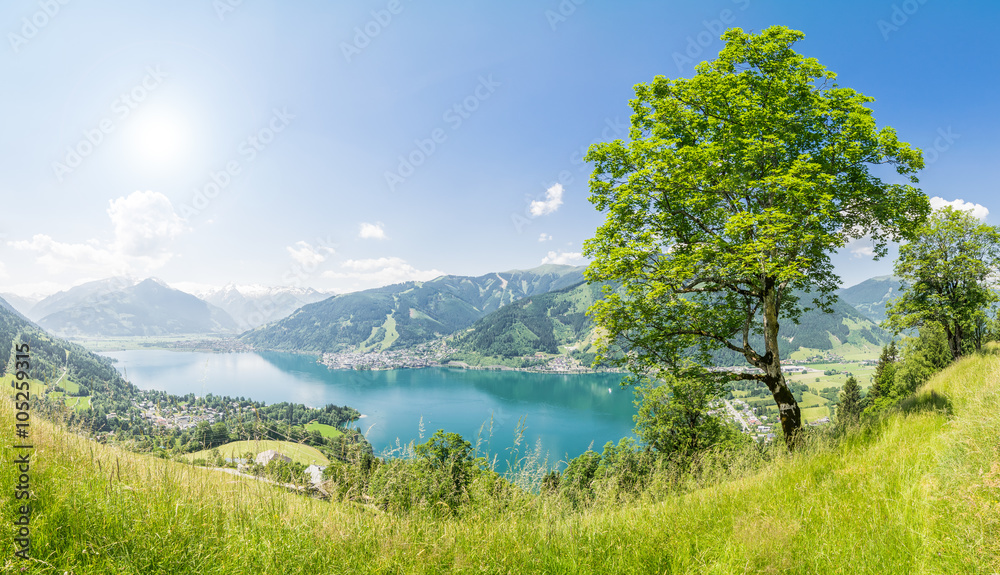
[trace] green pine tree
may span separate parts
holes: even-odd
[[[872,384],[866,398],[866,403],[871,404],[880,397],[886,396],[890,394],[896,370],[896,364],[898,360],[898,351],[894,340],[888,346],[884,346],[873,375]]]
[[[856,379],[853,376],[848,378],[843,387],[840,396],[840,400],[837,410],[837,418],[838,424],[845,425],[857,423],[863,408],[860,387]]]

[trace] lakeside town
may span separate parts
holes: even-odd
[[[447,340],[441,339],[407,348],[383,351],[348,351],[322,354],[317,362],[335,370],[377,370],[410,369],[433,367],[452,367],[472,369],[535,372],[540,373],[594,373],[600,371],[616,371],[607,369],[596,370],[583,364],[580,360],[562,355],[556,356],[540,353],[522,360],[526,364],[518,367],[500,364],[482,365],[474,365],[467,362],[453,359],[455,351],[448,347]]]

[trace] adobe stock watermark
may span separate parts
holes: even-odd
[[[186,220],[201,214],[221,192],[228,188],[241,173],[245,166],[255,161],[259,154],[275,141],[278,135],[286,129],[296,117],[284,108],[280,109],[274,108],[270,120],[261,128],[240,142],[236,149],[238,157],[227,161],[220,170],[213,170],[209,172],[207,180],[204,185],[196,188],[190,201],[180,207],[180,217]]]
[[[168,76],[158,67],[146,66],[146,74],[139,83],[113,100],[110,105],[111,114],[99,120],[96,127],[84,130],[82,137],[77,143],[66,148],[66,153],[62,161],[52,161],[53,173],[60,183],[70,174],[80,167],[85,159],[92,155],[108,136],[116,130],[120,123],[128,118],[134,110],[148,98],[150,94],[158,88]]]
[[[905,0],[898,4],[892,4],[892,10],[889,19],[881,19],[877,21],[877,26],[882,36],[884,41],[888,41],[891,33],[899,31],[902,26],[909,22],[910,18],[918,12],[921,6],[926,4],[929,0]]]
[[[71,0],[39,0],[38,5],[40,9],[29,16],[22,18],[18,33],[12,32],[8,34],[8,39],[12,49],[16,54],[50,24],[53,19],[61,12],[62,7],[67,5]]]
[[[394,171],[384,171],[384,177],[390,192],[395,192],[398,185],[402,184],[415,173],[416,168],[424,164],[448,138],[448,134],[444,127],[435,127],[425,139],[415,139],[413,149],[407,154],[398,156],[398,165]],[[490,98],[501,84],[493,79],[492,74],[485,77],[480,75],[479,82],[470,95],[446,109],[442,116],[442,121],[450,127],[451,131],[457,130],[480,108],[481,104]]]
[[[553,180],[546,182],[542,182],[542,189],[546,190],[546,196],[525,196],[525,206],[522,212],[513,212],[509,215],[517,233],[522,233],[525,227],[529,225],[542,214],[536,207],[548,200],[549,190],[558,185],[560,190],[574,183],[577,177],[581,177],[585,180],[588,166],[584,158],[590,146],[595,143],[606,142],[627,137],[629,132],[630,124],[618,118],[606,118],[599,138],[572,151],[568,157],[569,169],[561,169]]]
[[[351,42],[341,41],[340,48],[345,59],[349,64],[353,57],[361,54],[363,50],[369,46],[374,38],[378,37],[394,21],[394,17],[400,14],[405,8],[400,0],[389,0],[384,9],[370,11],[372,18],[363,25],[354,28],[355,33]]]
[[[561,0],[554,10],[550,9],[545,11],[544,15],[552,31],[556,31],[558,25],[565,22],[576,13],[578,7],[585,3],[587,0]]]
[[[220,21],[224,22],[227,15],[235,11],[239,7],[243,5],[244,0],[213,0],[212,5],[214,10]]]
[[[934,163],[940,159],[941,155],[950,150],[957,140],[961,138],[960,134],[954,133],[950,125],[946,128],[938,128],[936,132],[937,135],[933,141],[932,145],[924,150],[924,155],[925,165],[929,165]]]
[[[679,73],[685,71],[685,67],[692,67],[696,64],[696,60],[714,43],[721,40],[721,35],[736,20],[737,12],[729,8],[721,10],[715,19],[701,21],[703,30],[692,36],[686,37],[687,43],[683,52],[676,51],[671,55]],[[747,10],[751,4],[751,0],[732,0],[740,12]]]

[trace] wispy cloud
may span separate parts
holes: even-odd
[[[329,279],[346,281],[346,286],[355,289],[362,289],[381,286],[408,281],[427,281],[445,274],[441,271],[436,269],[426,270],[420,270],[403,259],[398,257],[382,257],[365,259],[350,259],[343,262],[340,266],[342,271],[327,271],[323,273],[322,277]]]
[[[540,242],[551,241],[553,238],[553,236],[545,233],[541,233],[539,238],[538,241]]]
[[[287,246],[286,249],[293,260],[305,269],[314,269],[326,260],[327,256],[336,253],[333,248],[325,246],[315,247],[304,241],[297,241],[294,246]]]

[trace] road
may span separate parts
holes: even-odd
[[[750,432],[750,427],[744,418],[727,399],[723,399],[724,402],[729,412],[733,417],[741,426],[744,432]]]

